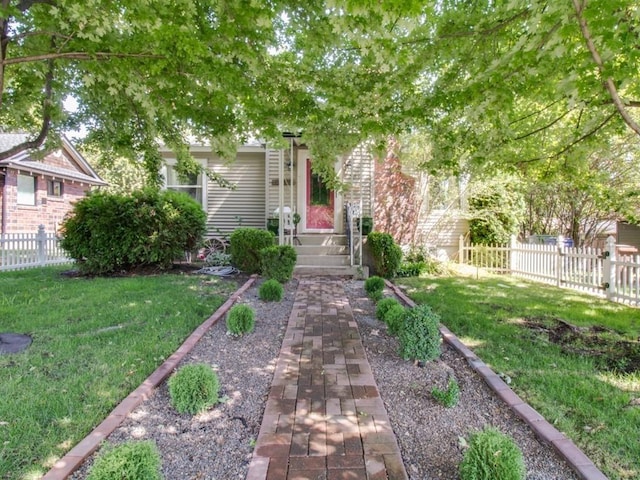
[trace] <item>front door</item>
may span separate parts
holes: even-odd
[[[337,214],[336,207],[336,193],[328,187],[321,177],[321,176],[313,172],[311,167],[312,161],[308,156],[306,151],[301,151],[298,159],[299,171],[299,183],[298,198],[304,200],[300,206],[301,220],[301,231],[313,233],[335,233],[337,222],[336,218]]]

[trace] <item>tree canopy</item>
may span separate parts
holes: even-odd
[[[549,2],[541,0],[381,0],[310,0],[302,3],[286,0],[217,1],[207,0],[0,0],[1,40],[0,87],[0,123],[5,130],[26,130],[34,135],[29,147],[37,147],[58,132],[85,126],[90,140],[111,156],[142,157],[150,172],[158,172],[158,143],[165,143],[177,153],[179,165],[185,172],[197,167],[189,159],[187,145],[194,139],[210,141],[215,150],[229,156],[238,142],[250,135],[275,140],[282,131],[300,131],[321,166],[364,139],[381,139],[418,128],[428,131],[433,143],[433,165],[446,165],[455,170],[469,167],[521,169],[532,163],[581,161],[586,147],[603,145],[610,136],[630,131],[640,136],[637,110],[640,105],[640,7],[635,0],[618,0]],[[78,101],[78,110],[66,111],[64,101],[70,97]],[[11,155],[11,151],[0,152],[0,159]]]

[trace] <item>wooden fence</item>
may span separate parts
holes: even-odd
[[[606,298],[612,301],[638,306],[640,302],[640,255],[618,256],[614,237],[608,237],[605,249],[565,247],[562,237],[558,237],[555,245],[521,244],[513,238],[509,245],[466,245],[461,235],[459,246],[459,263],[471,265],[497,273],[508,274],[527,279],[573,289]]]
[[[52,265],[71,263],[72,259],[68,258],[63,250],[58,246],[58,239],[54,233],[46,233],[42,224],[38,229],[37,233],[18,233],[4,234],[0,235],[0,271],[15,270]]]

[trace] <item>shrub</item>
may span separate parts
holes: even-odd
[[[396,273],[396,277],[417,277],[427,270],[427,264],[423,260],[418,262],[402,262]]]
[[[496,479],[507,480],[524,480],[526,476],[526,470],[522,453],[513,439],[493,428],[486,428],[485,430],[472,434],[468,449],[465,453],[460,466],[460,480],[492,480]]]
[[[264,301],[274,301],[278,302],[281,301],[284,295],[284,289],[281,283],[273,278],[262,283],[259,289],[259,298]]]
[[[227,266],[231,265],[231,255],[227,253],[223,252],[213,252],[209,253],[202,259],[205,266]]]
[[[198,203],[183,193],[145,189],[128,195],[97,192],[91,194],[75,203],[73,209],[65,218],[61,226],[62,238],[60,245],[75,260],[82,271],[89,274],[107,274],[149,265],[167,268],[171,266],[174,259],[183,256],[185,251],[191,251],[195,249],[205,231],[206,214]]]
[[[441,339],[439,329],[439,316],[430,309],[429,305],[420,305],[408,310],[404,319],[404,324],[399,332],[400,354],[405,360],[413,360],[427,362],[440,356],[440,345]]]
[[[384,279],[380,277],[376,276],[371,276],[365,280],[364,287],[366,293],[368,297],[374,301],[378,301],[382,298],[383,292],[385,286]]]
[[[289,245],[281,245],[277,246],[273,245],[260,250],[261,264],[261,273],[267,278],[276,280],[279,282],[284,283],[291,279],[297,259],[297,255],[295,249]]]
[[[399,268],[402,257],[402,251],[398,245],[394,242],[393,238],[390,234],[381,232],[372,232],[367,235],[367,240],[370,247],[373,259],[375,272],[376,274],[385,278],[390,278],[394,276]]]
[[[255,322],[254,316],[255,316],[253,309],[247,305],[240,304],[232,307],[227,316],[226,325],[229,332],[234,335],[241,335],[253,331]]]
[[[179,413],[186,413],[195,414],[205,410],[218,402],[219,382],[217,375],[208,365],[202,364],[189,364],[183,366],[171,376],[168,382],[168,386],[172,404]]]
[[[261,265],[261,260],[260,251],[264,248],[269,247],[274,245],[275,237],[271,232],[255,228],[246,227],[242,227],[235,230],[230,237],[230,251],[232,263],[240,270],[247,273],[260,273]]]
[[[376,318],[381,321],[384,321],[384,318],[387,312],[391,307],[395,305],[399,305],[399,302],[394,298],[389,297],[382,299],[377,303],[376,308]]]
[[[387,326],[389,334],[396,336],[399,334],[404,324],[407,309],[401,305],[397,304],[390,307],[385,314],[383,318],[384,321]]]
[[[152,441],[132,441],[115,446],[107,444],[102,449],[100,453],[96,458],[87,476],[87,480],[139,479],[152,480],[159,480],[163,478],[161,474],[161,459],[156,444]]]
[[[451,377],[448,382],[447,388],[443,390],[438,388],[439,387],[434,387],[431,391],[432,396],[439,402],[443,405],[448,408],[454,407],[458,403],[460,391],[459,386],[455,378]]]

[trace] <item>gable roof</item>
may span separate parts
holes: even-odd
[[[28,172],[32,174],[39,174],[86,183],[91,185],[102,186],[107,185],[65,136],[61,136],[61,147],[73,161],[78,169],[71,169],[46,163],[41,160],[32,157],[29,150],[23,150],[8,158],[0,161],[0,167],[4,167]],[[12,147],[28,140],[28,134],[22,133],[0,133],[0,149],[5,151]]]

